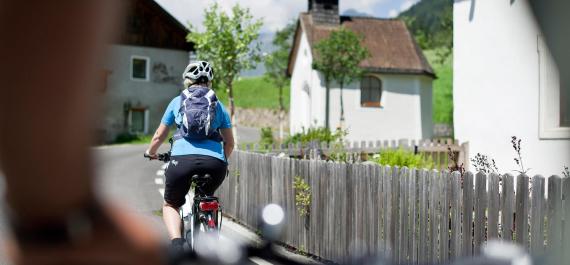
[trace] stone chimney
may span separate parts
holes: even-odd
[[[326,25],[338,26],[340,24],[339,7],[339,0],[308,0],[308,10],[312,17],[315,24]]]

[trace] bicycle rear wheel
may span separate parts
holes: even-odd
[[[183,238],[185,235],[185,226],[186,228],[185,224],[186,222],[182,208],[180,208],[179,212],[181,220],[180,230],[180,234]]]
[[[189,217],[190,220],[189,229],[186,233],[186,237],[188,245],[189,245],[192,250],[195,250],[196,243],[196,239],[198,236],[200,232],[200,222],[199,217],[198,208],[196,204],[194,204],[192,208],[192,212],[190,216]]]

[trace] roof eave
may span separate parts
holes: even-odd
[[[164,15],[173,23],[180,29],[185,31],[187,34],[190,33],[190,29],[189,28],[185,26],[162,6],[162,5],[157,2],[153,0],[152,3],[152,4],[156,5],[162,14]]]
[[[294,65],[296,61],[299,47],[300,46],[301,36],[300,36],[302,29],[302,23],[300,17],[297,22],[297,26],[293,38],[293,45],[290,50],[289,55],[287,71],[287,77],[291,77],[294,70]]]
[[[376,73],[389,74],[394,74],[415,75],[425,75],[434,79],[438,79],[435,73],[428,71],[424,70],[412,69],[390,68],[370,67],[363,67],[364,70],[368,72]]]

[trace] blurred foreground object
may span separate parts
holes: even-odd
[[[160,262],[157,241],[139,221],[120,210],[97,202],[93,184],[93,175],[89,153],[92,125],[96,114],[93,110],[97,103],[94,91],[98,84],[98,75],[104,56],[105,44],[109,42],[116,27],[118,16],[122,10],[121,2],[109,0],[63,1],[16,1],[0,0],[0,56],[3,60],[0,66],[0,77],[3,95],[0,99],[0,154],[2,169],[6,178],[6,198],[9,220],[15,230],[15,244],[11,244],[10,253],[16,264],[154,264]]]

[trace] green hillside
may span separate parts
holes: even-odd
[[[248,78],[243,78],[235,82],[234,83],[234,94],[235,106],[243,108],[256,108],[279,109],[278,92],[278,88],[274,86],[271,82],[267,82],[263,77],[250,77]],[[216,94],[221,101],[227,106],[229,106],[228,101],[228,97],[225,89],[216,89]],[[290,87],[288,84],[283,91],[284,101],[286,109],[289,109]]]
[[[435,50],[425,50],[424,53],[436,73],[438,79],[434,80],[433,85],[433,119],[434,123],[438,123],[453,124],[453,65],[453,55],[448,56],[442,63],[440,57],[441,53]]]
[[[432,66],[438,78],[433,82],[433,104],[434,102],[433,117],[434,123],[440,123],[453,124],[453,35],[453,0],[423,0],[399,15],[400,19],[404,20]]]
[[[440,47],[452,47],[453,35],[453,0],[423,0],[418,3],[399,15],[399,18],[405,21],[408,27],[412,32],[423,49],[432,49]]]

